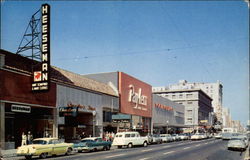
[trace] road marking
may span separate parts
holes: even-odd
[[[145,152],[153,150],[154,149],[145,149],[147,150],[143,150],[140,152]]]
[[[209,142],[205,143],[205,144],[209,144],[207,143]]]
[[[170,146],[164,146],[161,148],[168,148],[172,146]]]
[[[176,151],[170,151],[163,154],[166,155],[171,153],[174,153]]]
[[[148,158],[143,158],[138,160],[146,160],[151,158],[149,156]]]
[[[115,155],[104,157],[107,158],[111,158],[121,156],[126,155],[124,154],[117,154],[119,155]]]
[[[201,145],[202,144],[198,144],[194,146],[198,146],[197,147]]]
[[[187,147],[183,148],[184,150],[187,149],[192,148],[190,147]]]

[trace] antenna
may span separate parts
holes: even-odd
[[[27,27],[20,44],[17,50],[16,54],[22,55],[22,56],[30,58],[33,60],[36,60],[41,61],[41,21],[40,9],[34,14],[33,14]],[[30,52],[31,50],[31,54]]]

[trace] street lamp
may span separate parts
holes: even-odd
[[[166,123],[167,125],[167,129],[166,134],[168,134],[168,125],[169,121],[167,119]]]

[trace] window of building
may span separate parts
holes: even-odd
[[[188,101],[187,104],[193,104],[193,102],[192,101]]]
[[[175,99],[176,97],[176,95],[172,95],[172,98]]]
[[[179,94],[179,98],[183,98],[183,94]]]
[[[188,94],[187,93],[186,98],[192,98],[193,94]]]

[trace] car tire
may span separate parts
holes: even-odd
[[[132,142],[131,144],[130,142],[127,146],[128,148],[132,148],[133,146]]]
[[[143,143],[144,148],[145,147],[149,146],[148,145],[146,141]]]
[[[120,148],[121,150],[122,146],[118,146],[117,146],[119,150]]]
[[[47,153],[43,153],[39,156],[42,160],[43,159],[47,158]]]
[[[111,146],[109,144],[107,147],[107,150],[110,150]]]
[[[66,155],[70,155],[72,152],[72,148],[68,148],[66,153],[64,154]]]
[[[31,155],[27,155],[24,157],[28,160],[29,160],[33,157]]]

